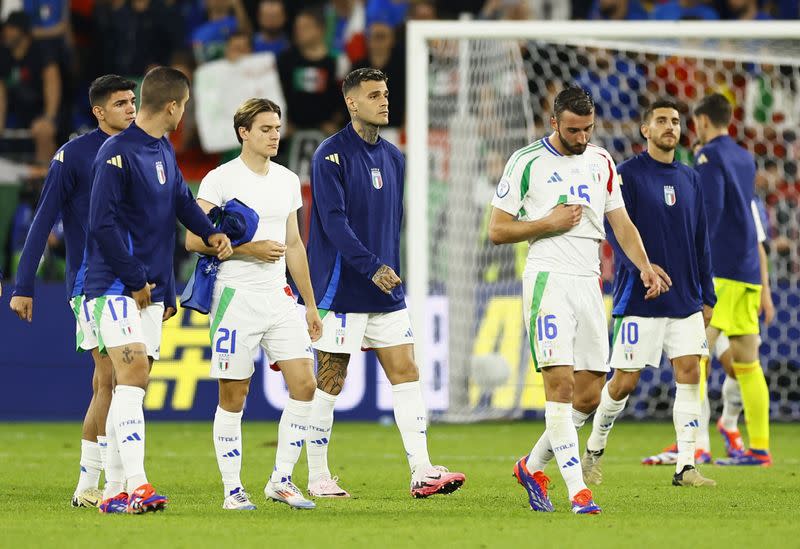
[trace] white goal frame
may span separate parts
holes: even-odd
[[[428,95],[429,39],[465,40],[474,39],[530,39],[558,42],[574,40],[597,40],[608,41],[696,39],[773,40],[781,39],[800,40],[800,21],[714,22],[665,22],[661,21],[615,22],[505,21],[412,21],[408,23],[406,40],[407,144],[405,231],[407,266],[405,279],[409,293],[409,308],[412,324],[421,334],[427,324],[425,311],[429,276],[428,161]],[[420,368],[425,367],[426,352],[425,337],[417,337],[415,341],[415,359]],[[718,52],[719,57],[732,58],[731,52]],[[714,56],[715,52],[702,49],[705,56]],[[760,53],[754,53],[752,57],[765,57]]]

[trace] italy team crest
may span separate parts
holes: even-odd
[[[383,185],[382,176],[379,168],[371,168],[371,178],[373,187],[377,189],[381,189]]]
[[[158,161],[155,164],[157,174],[159,182],[163,186],[166,182],[166,174],[163,163],[164,162]]]
[[[675,191],[673,186],[665,185],[664,188],[664,197],[665,203],[669,206],[673,206],[676,202],[676,196]]]

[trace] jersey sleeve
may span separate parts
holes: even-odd
[[[293,174],[292,181],[292,190],[290,211],[297,211],[303,206],[302,197],[301,184],[299,179],[300,178]]]
[[[29,297],[33,297],[35,275],[49,235],[61,212],[61,206],[64,200],[74,188],[74,172],[64,162],[64,151],[60,150],[51,162],[39,202],[20,257],[16,280],[14,295]]]
[[[763,243],[767,240],[766,235],[756,201],[752,199],[751,204],[751,210],[754,220],[757,237],[759,243]]]
[[[491,203],[492,206],[502,210],[514,216],[518,215],[522,207],[524,197],[521,191],[521,182],[523,174],[526,168],[526,163],[522,162],[514,154],[507,162],[504,170],[503,175],[497,185],[496,190]]]
[[[188,229],[193,233],[201,237],[205,244],[209,246],[208,237],[220,231],[214,226],[195,200],[178,167],[177,162],[174,164],[176,172],[175,196],[176,214],[179,221]]]
[[[95,160],[94,176],[90,202],[89,223],[89,235],[97,244],[103,258],[114,274],[126,287],[136,290],[143,288],[147,282],[147,275],[145,267],[131,252],[127,243],[127,238],[123,238],[118,221],[120,205],[124,199],[126,184],[125,172],[128,160],[122,155],[116,155],[109,161],[99,158]]]
[[[211,170],[203,179],[198,190],[198,194],[197,198],[204,200],[216,206],[222,207],[225,203],[222,187],[217,176],[217,170]]]
[[[612,160],[604,155],[605,160],[606,160],[609,173],[605,183],[608,196],[605,203],[604,214],[614,210],[625,207],[625,202],[621,188],[621,179]]]
[[[623,164],[620,171],[616,173],[616,177],[615,186],[622,197],[627,211],[631,220],[635,225],[637,221],[636,198],[636,187],[633,176],[629,174],[627,166]],[[604,224],[606,232],[606,238],[613,248],[615,256],[627,269],[634,271],[638,270],[633,263],[622,250],[617,240],[610,223],[605,219]],[[628,177],[628,185],[624,184],[624,177]]]
[[[695,206],[697,223],[696,226],[695,243],[703,304],[713,307],[716,303],[717,299],[714,288],[713,279],[712,260],[707,222],[707,216],[703,198],[703,189],[698,176],[695,174],[695,185],[697,189],[697,197]]]
[[[345,208],[343,169],[340,165],[324,159],[319,149],[312,160],[312,195],[316,210],[320,218],[322,228],[328,238],[346,262],[369,280],[384,262],[364,246],[349,225]]]

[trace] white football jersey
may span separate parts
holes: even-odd
[[[264,176],[254,173],[238,157],[210,171],[202,180],[197,197],[220,207],[235,198],[254,210],[259,216],[258,227],[252,241],[271,240],[285,244],[287,219],[290,213],[300,208],[302,204],[300,181],[295,173],[279,164],[271,161],[268,173]],[[286,266],[284,257],[274,263],[268,263],[249,256],[235,255],[231,259],[221,262],[216,282],[232,288],[255,291],[286,287]]]
[[[583,206],[583,214],[580,223],[565,233],[529,241],[526,272],[544,271],[583,276],[600,276],[599,243],[606,237],[603,222],[605,213],[624,206],[615,165],[610,155],[605,149],[589,144],[582,155],[562,156],[545,137],[515,152],[508,161],[492,202],[493,206],[518,217],[521,221],[535,221],[545,217],[559,204],[577,204]]]

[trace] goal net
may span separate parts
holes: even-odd
[[[568,83],[587,88],[596,102],[596,127],[592,142],[606,148],[618,163],[644,149],[645,143],[639,132],[641,110],[658,97],[670,97],[684,104],[682,136],[676,158],[691,165],[694,135],[689,114],[693,104],[709,92],[723,92],[735,106],[731,134],[754,155],[758,163],[757,194],[763,201],[777,318],[773,324],[762,329],[761,355],[771,392],[772,417],[781,420],[800,420],[800,367],[797,343],[800,334],[798,278],[800,274],[797,161],[800,154],[797,137],[800,103],[800,27],[796,23],[746,24],[673,23],[637,24],[439,22],[410,24],[408,39],[408,155],[406,243],[410,309],[416,326],[426,326],[425,300],[431,295],[444,297],[448,338],[445,353],[437,350],[437,366],[448,377],[449,405],[439,418],[450,422],[523,417],[543,410],[544,398],[541,376],[534,372],[522,320],[521,278],[528,244],[494,246],[487,237],[490,202],[506,160],[514,151],[550,133],[549,119],[555,95]],[[641,418],[669,418],[674,387],[671,368],[665,364],[659,369],[647,369],[625,412]],[[601,245],[601,263],[609,314],[613,264],[610,247]],[[723,374],[717,364],[709,384],[712,408],[720,406],[719,393]],[[422,367],[429,367],[424,344],[418,350]]]

